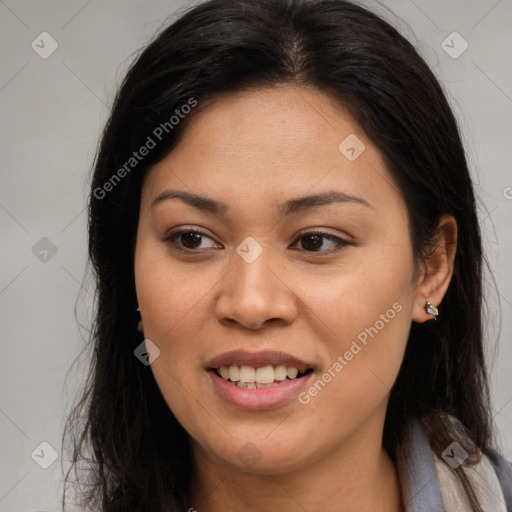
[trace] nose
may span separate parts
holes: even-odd
[[[267,323],[282,323],[287,326],[293,322],[297,314],[297,302],[292,283],[287,283],[284,274],[274,269],[278,267],[272,249],[266,248],[256,260],[249,263],[235,253],[233,257],[232,267],[221,281],[221,288],[215,304],[215,314],[220,322],[231,325],[235,323],[249,329],[260,329]]]

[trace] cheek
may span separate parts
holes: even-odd
[[[377,328],[380,333],[397,330],[396,334],[403,333],[403,324],[410,326],[410,309],[414,298],[411,282],[413,262],[409,247],[405,244],[399,245],[372,244],[372,246],[355,248],[346,253],[339,263],[313,272],[291,271],[289,275],[290,285],[304,304],[304,315],[309,310],[315,313],[319,321],[317,326],[329,334],[329,338],[343,340],[355,337],[378,322]]]
[[[194,422],[188,417],[197,411],[197,401],[194,397],[200,396],[198,376],[204,373],[198,357],[210,339],[206,326],[206,315],[211,315],[211,308],[207,309],[209,293],[220,279],[219,269],[208,272],[189,264],[173,261],[169,256],[166,249],[159,247],[158,243],[142,239],[137,243],[135,258],[135,280],[138,304],[143,314],[143,323],[144,337],[151,340],[160,350],[160,354],[152,363],[150,367],[165,400],[180,422],[193,426]]]
[[[198,331],[197,313],[201,305],[201,298],[207,291],[206,283],[202,285],[179,269],[173,268],[169,258],[161,255],[156,251],[140,246],[136,255],[135,276],[138,302],[143,314],[143,323],[144,337],[151,340],[160,350],[158,357],[151,363],[150,369],[166,403],[179,422],[187,428],[188,433],[194,436],[200,436],[206,419],[201,416],[202,409],[197,407],[197,398],[200,394],[198,379],[198,365],[196,354],[200,353],[200,346],[201,335]]]
[[[206,272],[200,269],[201,263],[197,266],[193,264],[181,263],[171,258],[164,245],[158,242],[143,242],[137,244],[135,263],[135,280],[138,302],[143,315],[144,334],[151,339],[158,340],[164,343],[170,338],[175,337],[175,330],[191,315],[195,316],[203,301],[220,277],[218,272]]]
[[[394,383],[402,361],[410,329],[413,300],[410,283],[412,272],[412,257],[407,246],[383,246],[381,251],[360,249],[353,259],[347,257],[346,262],[327,277],[302,280],[302,290],[312,313],[309,318],[315,322],[315,337],[325,345],[329,355],[327,364],[315,385],[306,390],[303,401],[309,403],[320,414],[331,414],[334,422],[340,410],[349,411],[355,423],[376,408],[386,397]]]

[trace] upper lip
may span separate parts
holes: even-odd
[[[301,373],[309,368],[313,368],[313,365],[297,357],[287,353],[276,351],[269,351],[269,350],[254,352],[243,350],[235,350],[220,354],[207,362],[207,369],[216,369],[222,366],[236,365],[240,366],[244,365],[259,368],[268,365],[284,365],[288,367],[296,367]]]

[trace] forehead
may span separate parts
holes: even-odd
[[[361,195],[362,190],[370,202],[374,199],[386,200],[386,194],[400,194],[377,149],[342,105],[331,97],[315,89],[290,85],[283,85],[269,88],[244,91],[223,95],[196,112],[188,124],[177,146],[162,160],[151,169],[145,180],[143,196],[147,201],[167,188],[180,188],[189,192],[231,200],[238,194],[239,199],[249,202],[253,199],[263,203],[267,200],[277,201],[322,190],[337,188],[347,193]]]

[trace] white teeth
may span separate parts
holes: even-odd
[[[234,383],[238,387],[254,389],[259,389],[271,387],[279,385],[280,384],[275,382],[267,384],[253,383],[245,383],[241,381]]]
[[[240,380],[247,383],[254,383],[255,381],[256,372],[254,368],[253,367],[245,366],[241,366],[240,369]]]
[[[293,379],[297,378],[299,372],[297,368],[293,367],[287,367],[284,365],[276,365],[278,366],[267,365],[256,369],[246,365],[239,366],[234,364],[229,366],[221,366],[217,371],[224,380],[229,380],[238,386],[252,389],[268,387],[278,384],[286,379]]]
[[[269,365],[263,367],[256,369],[255,376],[255,382],[262,384],[266,384],[274,382],[275,378],[273,366]]]
[[[239,367],[235,365],[231,365],[228,370],[228,374],[229,378],[232,382],[235,382],[240,380],[240,371]],[[227,376],[226,379],[227,381]]]
[[[281,381],[287,378],[287,369],[285,365],[279,365],[275,367],[274,372],[275,376],[275,380]]]
[[[271,387],[278,385],[278,383],[273,382],[271,383],[264,384],[258,383],[256,383],[256,387],[259,389]]]
[[[229,368],[226,366],[221,366],[219,369],[220,374],[223,379],[226,380],[229,378]]]
[[[292,379],[296,378],[298,373],[298,369],[296,368],[291,367],[287,367],[287,374],[288,378]]]

